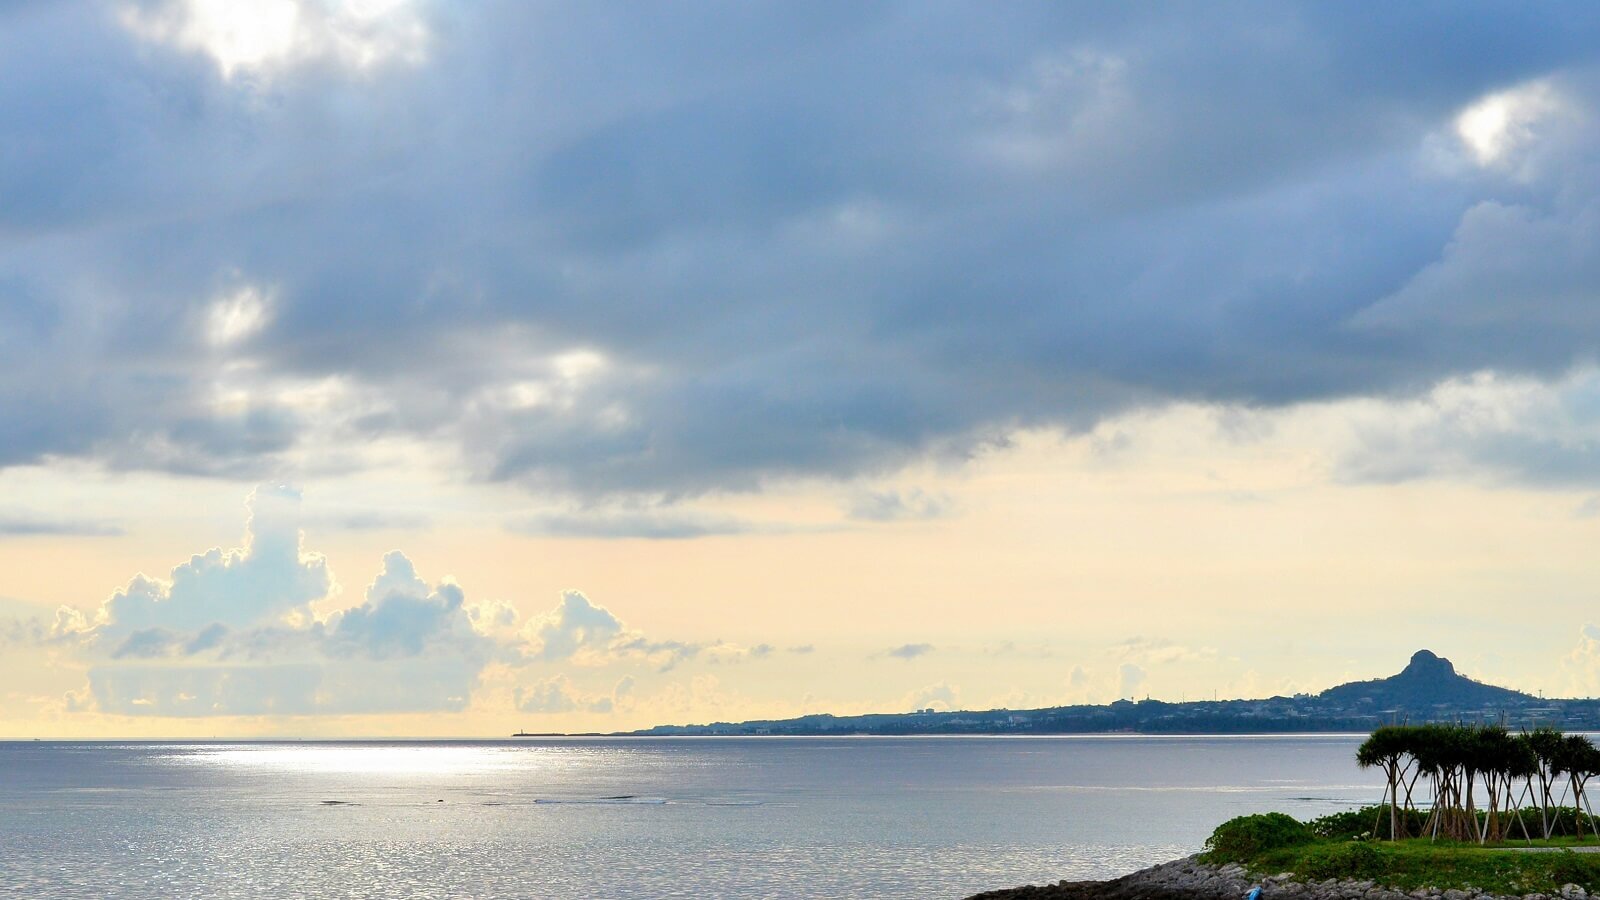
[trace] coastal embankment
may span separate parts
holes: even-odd
[[[1320,881],[1297,881],[1287,873],[1259,878],[1237,863],[1214,865],[1201,862],[1197,855],[1144,869],[1110,881],[1084,881],[1024,886],[975,894],[969,900],[1154,900],[1244,900],[1252,887],[1262,887],[1261,900],[1589,900],[1586,890],[1575,884],[1565,885],[1558,894],[1495,894],[1469,888],[1454,889],[1420,888],[1408,892],[1382,886],[1373,880],[1331,879]]]

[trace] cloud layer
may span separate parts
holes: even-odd
[[[1227,4],[1224,8],[807,4],[802,8],[637,5],[623,18],[586,6],[311,3],[75,2],[0,7],[0,354],[0,466],[74,457],[113,467],[252,477],[367,464],[360,449],[386,441],[426,441],[449,449],[460,472],[584,495],[676,495],[751,488],[789,476],[870,476],[925,454],[965,457],[1024,425],[1082,429],[1115,412],[1177,400],[1267,407],[1336,397],[1406,395],[1483,370],[1548,379],[1589,357],[1600,336],[1593,248],[1600,197],[1595,138],[1597,11],[1581,5],[1340,7],[1323,4]],[[736,524],[658,520],[586,525],[662,535],[736,530]],[[879,497],[854,510],[866,519],[937,515],[939,503]]]

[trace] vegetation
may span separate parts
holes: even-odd
[[[1309,821],[1307,825],[1317,838],[1328,838],[1344,840],[1390,839],[1392,823],[1397,823],[1402,834],[1416,834],[1421,833],[1424,816],[1419,810],[1402,810],[1397,817],[1393,815],[1388,804],[1337,812]],[[1379,827],[1374,831],[1374,822]]]
[[[1249,859],[1268,851],[1309,843],[1317,838],[1310,827],[1285,814],[1274,812],[1235,818],[1220,825],[1206,841],[1206,851],[1222,858],[1233,860]]]
[[[1489,844],[1512,838],[1547,839],[1562,833],[1563,820],[1556,810],[1567,804],[1582,812],[1570,818],[1576,837],[1594,836],[1593,813],[1585,788],[1588,780],[1600,770],[1600,751],[1586,737],[1542,729],[1513,735],[1501,726],[1403,725],[1379,727],[1358,749],[1357,763],[1365,768],[1379,768],[1386,777],[1385,795],[1369,831],[1393,841],[1411,837]],[[1418,818],[1425,799],[1427,816]]]
[[[1384,807],[1367,807],[1301,823],[1288,816],[1276,813],[1241,817],[1222,824],[1208,840],[1202,858],[1211,863],[1239,862],[1261,877],[1286,872],[1305,882],[1332,879],[1370,880],[1405,891],[1428,887],[1472,887],[1499,894],[1558,893],[1565,884],[1577,884],[1591,891],[1600,890],[1600,854],[1570,852],[1567,848],[1593,843],[1593,836],[1580,842],[1574,833],[1533,843],[1549,852],[1523,853],[1467,842],[1415,837],[1395,842],[1376,837],[1369,832],[1350,833],[1355,825],[1369,826],[1376,819],[1388,825],[1390,810]],[[1561,811],[1563,817],[1572,820],[1578,812],[1570,807]],[[1480,822],[1487,818],[1487,811],[1480,811]]]
[[[1555,896],[1565,884],[1577,884],[1590,891],[1600,889],[1600,855],[1559,850],[1541,853],[1524,853],[1484,848],[1474,843],[1454,844],[1414,839],[1394,843],[1381,841],[1333,841],[1327,840],[1264,852],[1248,859],[1235,860],[1262,876],[1291,871],[1299,880],[1351,879],[1372,881],[1407,892],[1420,888],[1477,888],[1491,893],[1517,895],[1540,893]]]
[[[1594,844],[1599,835],[1586,784],[1600,769],[1600,751],[1585,737],[1545,729],[1513,734],[1501,726],[1386,726],[1375,731],[1358,749],[1357,764],[1382,771],[1386,783],[1381,804],[1332,814],[1304,823],[1279,813],[1245,816],[1222,823],[1207,842],[1203,857],[1210,862],[1239,862],[1263,876],[1287,871],[1303,881],[1342,879],[1372,880],[1397,889],[1471,887],[1499,894],[1558,893],[1566,883],[1600,890],[1600,853],[1573,854],[1568,848]],[[1538,847],[1546,853],[1505,852],[1507,842],[1522,848]]]

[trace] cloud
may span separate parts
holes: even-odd
[[[1159,672],[1198,664],[1213,665],[1219,658],[1218,650],[1208,647],[1195,647],[1177,643],[1169,639],[1134,636],[1106,647],[1098,654],[1099,660],[1088,665],[1075,664],[1069,671],[1062,695],[1063,701],[1069,703],[1103,703],[1118,699],[1137,699],[1146,692],[1152,671]]]
[[[584,652],[594,654],[611,649],[613,642],[623,634],[622,622],[608,610],[594,604],[579,591],[569,590],[562,593],[559,606],[531,623],[530,629],[537,646],[535,657],[546,660],[564,660]]]
[[[1483,166],[1505,165],[1520,150],[1537,139],[1539,126],[1551,117],[1565,113],[1567,104],[1548,81],[1538,80],[1490,94],[1474,102],[1456,117],[1454,129],[1477,163]]]
[[[593,713],[608,713],[613,711],[614,699],[610,696],[586,696],[574,690],[569,679],[563,675],[557,675],[531,686],[516,688],[514,694],[515,708],[520,712],[538,714],[568,713],[581,710]]]
[[[904,707],[915,710],[930,708],[940,711],[949,711],[958,708],[959,689],[946,682],[940,682],[917,690],[907,695],[902,704]]]
[[[1594,697],[1600,695],[1600,626],[1587,622],[1581,627],[1576,645],[1560,663],[1572,696]]]
[[[89,693],[98,710],[125,715],[187,716],[363,713],[460,710],[467,706],[483,668],[493,659],[515,655],[515,650],[478,628],[461,587],[448,579],[431,586],[419,577],[408,557],[397,551],[387,554],[362,603],[317,618],[311,604],[335,596],[336,585],[323,557],[304,549],[298,522],[300,495],[287,487],[262,487],[251,493],[244,546],[232,550],[212,549],[173,569],[169,581],[137,576],[90,617],[64,607],[47,633],[37,629],[39,639],[65,646],[89,664]],[[506,624],[487,612],[485,626]]]
[[[270,313],[271,297],[255,286],[247,285],[214,301],[206,311],[205,336],[208,342],[217,346],[225,346],[237,343],[261,330],[267,323]]]
[[[942,494],[927,494],[918,488],[905,492],[895,491],[867,492],[856,496],[851,503],[847,513],[849,518],[860,521],[883,522],[936,519],[946,515],[954,508],[951,498]]]
[[[118,660],[129,658],[140,659],[191,656],[216,647],[229,634],[229,628],[219,623],[214,623],[192,636],[162,628],[148,628],[135,631],[119,642],[110,652],[111,659]]]
[[[663,672],[702,656],[716,663],[763,659],[775,652],[769,643],[750,646],[657,639],[625,627],[619,618],[578,591],[565,591],[553,609],[524,622],[509,603],[493,601],[468,602],[463,588],[449,578],[430,585],[403,552],[389,551],[359,604],[316,617],[309,604],[336,595],[336,586],[322,556],[305,551],[297,522],[300,495],[287,488],[262,488],[253,493],[244,548],[211,550],[174,569],[170,582],[137,577],[91,617],[64,608],[53,627],[39,621],[6,623],[0,639],[64,644],[89,661],[89,697],[100,711],[126,715],[184,716],[363,713],[464,710],[487,667],[494,662],[518,670],[563,663],[597,666],[640,662]],[[609,712],[632,702],[633,678],[624,676],[610,695],[585,695],[560,673],[515,688],[512,701],[517,710],[536,713]]]
[[[323,557],[303,551],[297,516],[300,497],[293,489],[279,486],[258,488],[247,500],[249,515],[244,546],[233,550],[212,549],[173,569],[166,582],[139,575],[104,603],[103,613],[107,621],[103,634],[113,636],[153,627],[193,630],[217,623],[233,627],[273,622],[292,615],[308,615],[308,605],[329,595],[333,582]]]
[[[303,714],[317,708],[323,673],[321,667],[310,664],[269,666],[125,666],[92,668],[89,673],[89,687],[95,707],[106,713],[139,716],[185,716]]]
[[[1218,651],[1210,647],[1195,648],[1179,644],[1167,639],[1135,636],[1116,644],[1111,650],[1111,655],[1120,659],[1151,665],[1167,664],[1177,662],[1203,662],[1216,660]]]
[[[1033,642],[1022,644],[1007,640],[984,648],[982,652],[986,655],[996,657],[1029,658],[1045,659],[1052,658],[1057,654],[1047,642]]]
[[[317,514],[306,517],[306,524],[315,528],[329,528],[344,531],[358,532],[375,531],[414,531],[427,529],[432,526],[431,517],[421,514],[389,510],[354,510],[350,511]]]
[[[100,537],[118,536],[125,532],[116,524],[92,521],[23,515],[0,515],[0,537],[57,536],[77,536]]]
[[[734,664],[747,661],[768,659],[776,650],[771,644],[761,643],[750,647],[723,641],[719,641],[704,647],[704,656],[711,664]]]
[[[645,660],[662,672],[670,671],[681,663],[699,656],[708,646],[703,644],[669,640],[652,640],[639,636],[624,639],[614,642],[610,649],[618,655],[639,657]]]
[[[122,20],[132,32],[149,41],[209,56],[224,78],[264,74],[283,67],[329,61],[360,70],[393,60],[420,61],[426,49],[428,32],[408,1],[372,3],[361,0],[335,0],[329,4],[298,0],[262,0],[244,5],[223,0],[163,0],[153,3],[126,2],[122,7]]]
[[[688,510],[640,510],[628,511],[579,512],[546,514],[513,521],[511,531],[530,535],[577,538],[675,540],[712,536],[745,534],[764,530],[762,526],[736,518]]]
[[[1082,665],[1074,665],[1068,674],[1062,701],[1069,704],[1097,704],[1107,702],[1118,697],[1116,679],[1115,675],[1093,674]]]
[[[935,649],[932,644],[922,643],[908,643],[885,651],[885,655],[896,659],[909,660],[923,656],[931,652]]]
[[[639,11],[622,21],[590,6],[328,2],[175,0],[105,4],[72,0],[0,12],[0,145],[14,149],[1,169],[0,350],[17,376],[0,385],[0,467],[82,460],[107,468],[292,480],[330,464],[372,468],[388,443],[440,448],[446,476],[497,480],[577,498],[682,498],[797,479],[881,477],[918,458],[964,461],[1022,426],[1080,432],[1127,410],[1183,401],[1264,409],[1341,398],[1412,396],[1479,371],[1552,380],[1592,354],[1596,180],[1596,12],[1582,6],[1357,9],[1336,5],[1115,7],[1066,18],[1038,8],[916,10],[918,41],[905,41],[906,11],[893,5]],[[693,531],[695,524],[634,522],[632,533]]]
[[[1337,458],[1336,477],[1349,482],[1395,483],[1422,478],[1451,478],[1483,482],[1518,483],[1554,488],[1584,488],[1600,484],[1600,421],[1592,413],[1600,404],[1600,370],[1588,366],[1552,383],[1484,374],[1443,383],[1416,401],[1357,409],[1350,417],[1353,436],[1347,449]]]
[[[669,671],[687,661],[705,657],[714,662],[731,662],[764,657],[772,651],[765,643],[749,648],[724,642],[700,642],[655,638],[628,627],[607,608],[595,604],[579,591],[569,590],[562,593],[561,600],[555,608],[529,621],[520,632],[530,649],[523,652],[530,661],[567,661],[586,666],[601,666],[627,660],[640,661],[662,672]]]
[[[464,592],[460,586],[448,580],[432,588],[417,576],[409,559],[396,550],[385,555],[382,572],[367,589],[365,604],[338,612],[327,620],[326,631],[330,648],[335,654],[358,653],[375,660],[415,657],[440,648],[459,658],[487,657],[492,654],[488,639],[478,631],[469,612],[464,607]]]
[[[1131,662],[1121,664],[1118,668],[1118,697],[1134,699],[1148,679],[1148,672],[1142,667]]]
[[[35,616],[25,617],[5,616],[0,618],[0,646],[16,646],[41,644],[47,639],[48,631],[43,620]]]

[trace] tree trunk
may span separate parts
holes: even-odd
[[[1574,801],[1577,835],[1577,840],[1581,843],[1584,839],[1585,818],[1584,813],[1587,805],[1583,790],[1583,781],[1575,774],[1570,777]]]
[[[1390,799],[1390,821],[1391,827],[1390,840],[1395,842],[1399,839],[1397,811],[1398,803],[1398,786],[1399,780],[1397,760],[1393,760],[1389,763]]]

